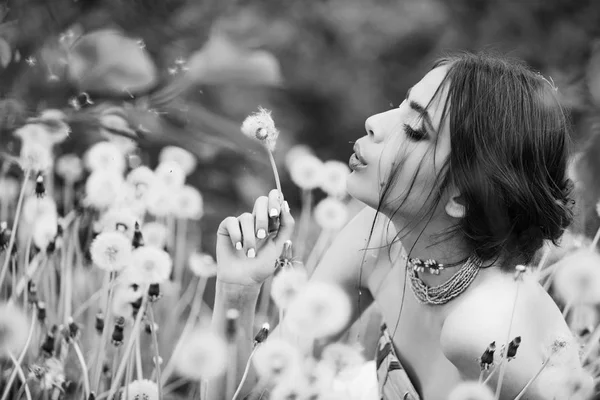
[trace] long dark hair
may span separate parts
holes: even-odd
[[[433,99],[437,99],[445,85],[449,90],[444,105],[441,128],[449,117],[451,149],[424,207],[416,219],[397,234],[399,240],[421,222],[429,220],[451,182],[460,192],[467,213],[455,227],[438,235],[441,240],[455,234],[462,235],[472,252],[484,260],[502,259],[501,268],[509,270],[517,263],[528,264],[546,239],[556,243],[573,218],[572,182],[567,178],[567,164],[571,147],[569,118],[559,101],[556,87],[541,75],[531,70],[521,62],[490,53],[460,53],[439,59],[432,67],[447,66],[448,72]],[[399,163],[380,193],[379,211],[383,205],[398,204],[396,212],[402,207],[416,179],[417,172],[404,195],[397,199],[390,199],[389,193],[401,163]]]

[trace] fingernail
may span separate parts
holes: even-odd
[[[277,217],[279,215],[279,211],[277,209],[273,208],[270,211],[270,217]]]
[[[237,250],[241,250],[242,248],[242,244],[241,242],[237,242],[235,245],[235,247]]]
[[[247,253],[247,257],[250,258],[255,258],[255,250],[252,248],[250,248]]]
[[[264,239],[266,236],[266,231],[263,229],[259,229],[257,233],[257,237],[260,239]]]
[[[285,211],[289,213],[290,212],[290,208],[288,202],[286,201],[284,201],[284,205]]]

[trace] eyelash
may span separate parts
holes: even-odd
[[[423,140],[427,138],[427,133],[423,127],[421,127],[415,130],[408,124],[404,124],[404,129],[406,134],[410,139],[414,141],[418,141]]]

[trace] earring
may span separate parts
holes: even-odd
[[[456,198],[451,198],[446,205],[445,208],[446,213],[450,216],[454,218],[460,218],[464,217],[465,213],[466,210],[464,206],[458,203],[455,199]]]

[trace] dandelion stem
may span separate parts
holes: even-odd
[[[498,369],[495,365],[494,367],[491,371],[487,377],[483,382],[483,385],[486,385],[494,374]]]
[[[515,398],[514,400],[518,400],[522,398],[525,394],[526,391],[537,377],[539,376],[549,363],[551,358],[554,353],[551,353],[546,359],[536,374],[529,380],[525,386],[518,394]]]
[[[17,373],[22,382],[25,387],[25,392],[27,400],[32,400],[31,394],[28,385],[26,377],[20,365],[20,362],[15,359],[15,358],[10,351],[7,351],[8,354],[10,358],[14,365],[15,370]],[[6,388],[7,392],[10,387],[10,385],[9,384]]]
[[[306,269],[310,277],[313,272],[322,256],[332,235],[332,231],[323,229],[321,232],[306,262]]]
[[[263,283],[261,290],[261,295],[259,304],[258,309],[258,315],[262,317],[263,315],[268,322],[269,314],[269,308],[271,297],[270,297],[272,281],[273,277],[269,276]]]
[[[254,348],[250,354],[248,360],[246,364],[245,369],[240,382],[232,398],[232,400],[236,400],[247,378],[249,372],[251,361],[257,349],[260,345],[260,343],[258,343]]]
[[[581,360],[584,363],[591,354],[596,347],[600,338],[600,325],[598,325],[588,339],[587,343],[583,350],[583,354]]]
[[[600,227],[599,227],[590,246],[591,251],[592,250],[595,249],[597,245],[599,240],[600,240]]]
[[[179,283],[178,284],[183,282],[183,277],[185,262],[185,254],[187,239],[186,241],[187,231],[187,219],[173,219],[173,224],[175,228],[175,242],[173,243],[175,255],[174,260],[174,270],[173,272],[174,282]]]
[[[133,353],[126,358],[123,359],[126,360],[127,364],[125,376],[124,388],[125,394],[125,400],[129,400],[129,385],[131,381],[131,378],[134,365],[134,358]],[[136,336],[134,331],[132,331],[130,335],[130,340],[135,340],[135,336]],[[112,385],[115,382],[111,382]],[[111,399],[110,395],[108,399]],[[120,380],[122,378],[119,378],[119,382]]]
[[[178,378],[178,379],[165,386],[164,385],[163,394],[165,395],[169,394],[172,391],[188,383],[188,379],[186,378]]]
[[[148,306],[148,311],[151,327],[151,334],[153,342],[154,352],[155,362],[154,360],[156,375],[156,380],[158,388],[158,392],[159,396],[158,400],[162,400],[162,394],[161,371],[159,351],[158,340],[156,331],[155,326],[155,322],[153,310],[152,305]]]
[[[173,352],[163,371],[162,378],[162,385],[165,385],[173,371],[175,366],[174,364],[177,354],[180,350],[183,342],[193,327],[201,310],[202,301],[201,301],[206,285],[206,278],[203,277],[199,279],[196,291],[190,312],[178,341],[174,348]]]
[[[16,210],[8,246],[5,251],[5,257],[1,272],[0,273],[0,288],[2,286],[9,263],[12,256],[12,250],[15,243],[16,234],[16,230],[17,230],[24,197],[27,186],[27,182],[29,178],[31,171],[29,168],[25,172],[21,189],[17,205]]]
[[[228,350],[227,355],[229,359],[228,365],[228,369],[226,379],[226,399],[230,399],[234,397],[234,394],[236,390],[236,382],[238,367],[237,363],[238,353],[237,338],[234,338],[229,341],[228,346]]]
[[[281,204],[283,200],[283,194],[281,186],[280,179],[277,168],[276,163],[271,150],[265,146],[265,150],[266,149],[269,156],[270,163],[272,168],[276,185],[276,187],[279,193],[280,198],[279,199]]]
[[[141,346],[140,341],[141,339],[140,334],[140,330],[136,331],[138,332],[134,332],[135,336],[135,357],[137,380],[142,380],[143,378],[143,369],[141,355]]]
[[[109,393],[109,400],[113,399],[113,398],[116,393],[121,379],[131,354],[135,340],[135,336],[134,333],[138,331],[140,327],[141,321],[147,305],[148,300],[148,296],[145,294],[143,296],[142,303],[135,320],[131,335],[130,336],[120,364],[116,374],[114,376]],[[147,288],[145,288],[143,293],[147,293]]]
[[[94,386],[96,393],[99,390],[101,371],[105,345],[107,341],[110,319],[111,309],[110,304],[113,291],[110,289],[111,276],[112,272],[106,270],[102,291],[105,296],[104,306],[104,324],[99,344],[96,352],[95,365],[94,369],[92,370],[92,374],[94,381]]]
[[[26,342],[17,360],[14,360],[19,366],[23,361],[30,345],[33,335],[35,326],[36,318],[36,312],[32,312],[30,326],[27,337]],[[13,382],[17,375],[19,371],[16,367],[12,372],[6,384],[5,389],[2,395],[1,400],[6,400]]]
[[[499,377],[496,389],[495,399],[498,400],[500,395],[502,384],[503,379],[505,374],[508,362],[506,358],[508,350],[510,340],[510,336],[515,313],[516,309],[520,286],[520,278],[517,278],[517,286],[515,292],[515,296],[508,329],[506,343],[503,350],[502,359],[500,367]]]
[[[565,305],[565,306],[562,313],[564,319],[565,317],[565,320],[567,316],[571,309],[573,305],[573,304],[572,300]]]
[[[550,248],[547,244],[545,247],[544,245],[544,251],[540,260],[537,266],[536,271],[538,274],[540,273],[548,258],[550,253]]]
[[[73,339],[72,345],[75,352],[78,360],[80,364],[82,372],[83,381],[85,397],[87,400],[91,391],[90,388],[89,376],[88,374],[87,365],[79,344]]]
[[[302,261],[304,259],[306,247],[306,237],[308,233],[308,228],[309,228],[312,203],[312,190],[306,190],[306,189],[302,191],[302,206],[301,213],[298,226],[298,238],[295,243],[297,243],[298,255]]]

